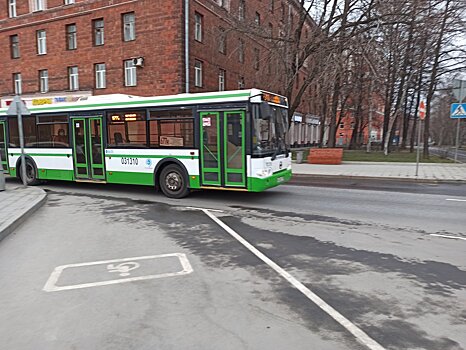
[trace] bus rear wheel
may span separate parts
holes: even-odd
[[[178,199],[185,197],[189,194],[188,181],[184,171],[177,165],[172,164],[167,166],[161,171],[159,183],[160,188],[165,196]]]
[[[37,170],[34,164],[31,160],[27,159],[26,162],[26,181],[27,185],[36,185],[40,183],[40,180],[38,180],[37,175]],[[20,177],[22,180],[22,168],[21,166],[17,169],[19,170]]]

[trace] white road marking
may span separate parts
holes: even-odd
[[[455,201],[462,202],[466,202],[466,199],[460,199],[448,198],[445,200],[450,201]]]
[[[285,270],[257,249],[240,235],[224,223],[207,209],[200,209],[215,222],[243,245],[255,255],[284,278],[308,298],[353,335],[359,341],[371,350],[386,350],[382,346],[370,337],[358,327],[351,322],[336,310]]]
[[[221,210],[207,208],[193,207],[186,207],[186,209],[191,209],[205,211],[203,210],[208,210],[212,212],[216,212],[223,213],[223,211]]]
[[[168,254],[148,256],[100,261],[75,264],[64,265],[56,267],[50,276],[43,288],[44,291],[48,292],[52,292],[101,286],[124,283],[145,280],[162,278],[183,275],[193,272],[193,270],[185,254],[179,253],[174,253],[172,254]],[[153,275],[149,275],[111,280],[73,285],[63,286],[56,286],[57,281],[64,270],[68,268],[89,266],[114,263],[119,262],[131,262],[150,259],[164,258],[166,257],[178,257],[178,258],[183,269],[180,271],[172,273],[166,273]]]
[[[432,236],[441,237],[451,239],[455,239],[466,240],[466,238],[454,236],[445,235],[441,234],[429,234]]]

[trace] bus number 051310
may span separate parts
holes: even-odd
[[[126,165],[138,165],[138,158],[132,158],[122,157],[121,160],[121,164]]]

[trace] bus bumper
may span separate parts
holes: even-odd
[[[260,192],[273,187],[283,184],[287,182],[291,179],[292,175],[291,169],[286,169],[281,171],[277,172],[270,176],[265,178],[251,178],[250,181],[249,191],[254,192]]]

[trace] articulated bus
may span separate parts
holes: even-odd
[[[120,94],[112,95],[92,96],[83,101],[30,107],[31,116],[23,117],[27,184],[33,185],[48,180],[60,180],[154,186],[170,198],[182,198],[194,189],[218,189],[259,192],[286,182],[291,178],[291,154],[285,140],[288,129],[287,98],[257,89],[244,90],[151,97],[140,97]],[[7,116],[7,109],[0,109],[0,149],[3,168],[10,175],[20,177],[20,148],[17,116]]]

